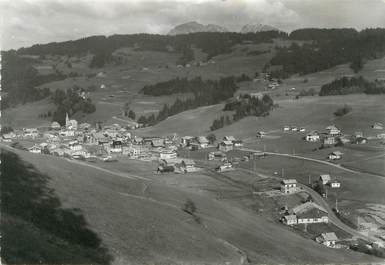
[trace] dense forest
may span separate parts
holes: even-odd
[[[90,99],[84,99],[79,96],[79,90],[70,88],[65,91],[58,89],[52,94],[52,101],[57,107],[56,111],[53,114],[53,121],[58,121],[62,127],[65,123],[65,119],[66,113],[72,115],[80,111],[84,113],[92,113],[96,110],[95,106]]]
[[[192,79],[182,78],[176,78],[166,81],[157,83],[153,85],[147,85],[143,87],[141,91],[146,95],[155,96],[159,96],[175,94],[180,93],[188,93],[199,94],[206,90],[212,90],[216,86],[220,85],[221,86],[228,82],[236,82],[249,81],[252,79],[248,76],[242,73],[242,75],[234,77],[223,78],[218,81],[220,82],[210,80],[204,81],[201,77],[197,77]],[[222,93],[219,89],[217,93]],[[223,91],[223,93],[227,93],[227,91]]]
[[[350,63],[351,68],[356,72],[361,69],[365,60],[377,58],[385,54],[385,29],[368,29],[360,31],[353,29],[303,29],[290,32],[289,38],[293,40],[300,40],[305,42],[301,45],[294,43],[288,47],[278,47],[278,51],[269,64],[274,65],[279,65],[283,68],[275,75],[285,78],[295,73],[304,74],[311,73],[327,69],[339,64]]]
[[[232,117],[228,116],[222,116],[218,119],[214,120],[210,128],[212,131],[223,127],[241,119],[248,116],[267,116],[274,106],[274,102],[269,95],[265,94],[261,99],[257,97],[253,97],[247,94],[243,95],[239,95],[238,99],[229,101],[224,107],[223,111],[233,111],[234,113]]]
[[[341,95],[358,93],[375,94],[380,94],[385,93],[385,88],[384,83],[377,80],[375,82],[371,82],[367,80],[361,76],[359,77],[351,77],[353,78],[343,77],[335,80],[330,83],[323,85],[319,93],[320,96],[337,95]]]
[[[148,117],[142,116],[137,121],[145,126],[152,125],[167,118],[168,117],[187,110],[210,105],[217,104],[234,96],[234,93],[238,88],[236,84],[236,78],[232,77],[228,77],[222,78],[217,81],[210,80],[204,81],[199,77],[190,80],[186,79],[174,79],[172,84],[176,83],[180,85],[178,91],[189,92],[193,93],[195,97],[184,100],[178,99],[170,106],[165,104],[156,117],[154,114]],[[154,87],[165,87],[164,93],[170,93],[170,91],[163,83],[154,85]],[[155,89],[149,91],[157,91]],[[165,95],[163,94],[157,94],[158,95]]]
[[[1,79],[2,91],[6,93],[6,95],[2,100],[2,109],[21,103],[24,104],[28,102],[39,100],[47,97],[51,94],[49,88],[40,89],[36,87],[45,83],[64,79],[66,76],[57,71],[53,74],[45,75],[39,75],[37,70],[32,65],[34,61],[33,59],[20,57],[14,52],[2,52],[2,60]]]

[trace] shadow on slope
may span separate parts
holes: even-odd
[[[36,171],[33,166],[22,161],[16,154],[2,150],[1,155],[1,211],[2,215],[1,222],[2,239],[1,246],[1,255],[7,264],[35,264],[39,263],[52,264],[109,264],[112,258],[107,249],[101,246],[101,239],[94,232],[87,228],[87,224],[79,209],[61,209],[61,202],[47,184],[49,177]]]

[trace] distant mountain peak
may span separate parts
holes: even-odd
[[[240,31],[240,33],[253,33],[267,31],[279,31],[279,29],[275,27],[272,26],[259,23],[260,24],[247,24],[242,27]]]
[[[168,35],[172,35],[185,34],[200,32],[229,32],[227,31],[229,30],[224,27],[214,24],[203,25],[195,21],[189,21],[191,22],[184,23],[176,26],[172,29],[169,31]]]

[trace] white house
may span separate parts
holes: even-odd
[[[332,136],[337,136],[341,134],[341,130],[339,130],[335,125],[331,125],[327,127],[326,130],[327,130],[329,135]]]
[[[331,182],[330,183],[331,188],[340,188],[341,187],[341,183],[339,181],[335,180]]]
[[[24,128],[23,135],[23,136],[29,138],[29,137],[34,138],[38,137],[39,134],[37,128],[26,128],[25,130]]]
[[[283,131],[290,131],[290,126],[284,126]]]
[[[333,152],[328,155],[328,159],[331,160],[338,160],[342,158],[343,153],[339,151],[335,151]]]
[[[233,169],[233,167],[231,163],[225,163],[221,165],[216,169],[220,172],[228,171]]]
[[[161,152],[160,153],[160,159],[172,159],[177,158],[177,153],[173,151],[163,151]]]
[[[312,133],[307,134],[305,138],[306,141],[311,142],[316,142],[320,140],[320,136],[316,133],[312,132]]]
[[[207,148],[209,144],[209,140],[204,136],[199,136],[198,138],[197,136],[197,141],[199,145],[200,148]]]
[[[337,243],[338,239],[335,233],[333,232],[326,232],[328,233],[323,233],[319,236],[316,238],[316,242],[320,243],[328,247],[334,248],[336,245],[336,241]]]
[[[297,223],[297,216],[294,214],[289,214],[291,215],[286,215],[282,217],[282,222],[287,225],[291,226],[292,225],[296,225]]]
[[[286,193],[284,194],[289,194],[297,192],[297,183],[296,179],[285,179],[281,181],[281,192]]]

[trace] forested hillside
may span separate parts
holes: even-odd
[[[304,74],[312,73],[330,68],[339,64],[350,63],[353,70],[357,72],[361,69],[365,60],[378,58],[384,55],[385,51],[385,29],[369,29],[358,31],[351,29],[302,29],[291,32],[288,39],[295,40],[309,41],[301,46],[294,43],[289,47],[283,47],[279,48],[278,53],[271,59],[271,65],[278,65],[283,68],[274,74],[280,78],[285,78],[295,73]]]

